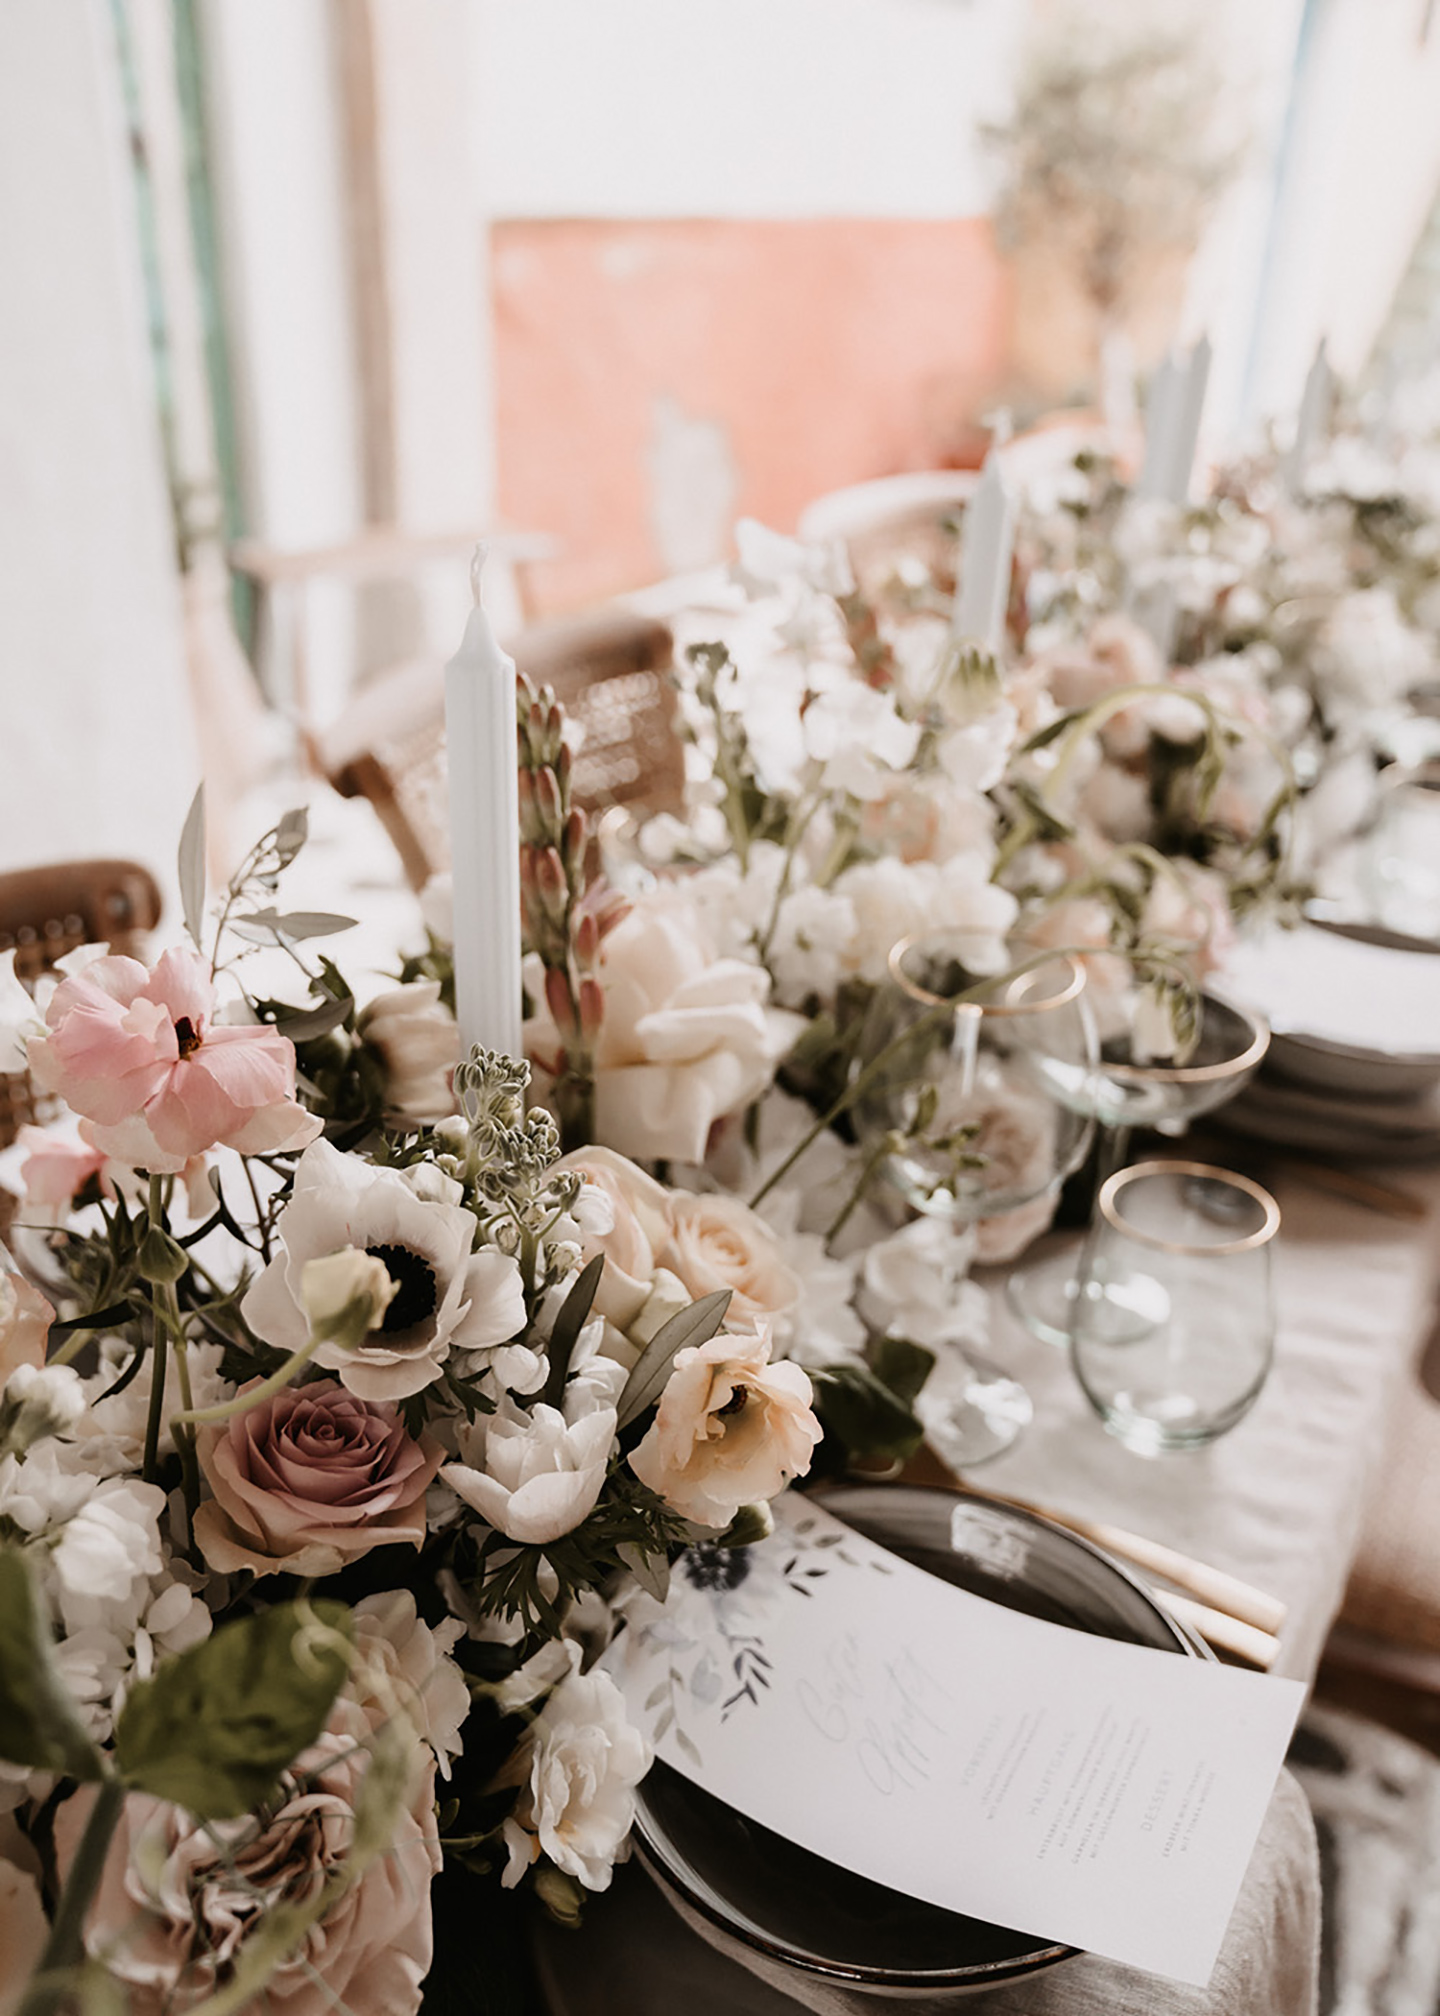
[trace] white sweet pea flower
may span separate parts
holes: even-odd
[[[889,952],[900,939],[925,931],[959,930],[975,934],[969,962],[976,971],[1004,971],[1006,963],[1005,942],[1019,911],[1014,897],[988,880],[989,860],[982,856],[960,856],[939,864],[927,861],[903,862],[889,857],[856,865],[839,877],[834,889],[850,901],[856,917],[856,933],[846,957],[849,970],[877,984],[887,976]]]
[[[364,1400],[400,1400],[434,1381],[451,1350],[492,1355],[524,1326],[525,1310],[520,1271],[514,1259],[493,1249],[472,1250],[476,1219],[462,1206],[460,1185],[429,1164],[407,1172],[381,1168],[339,1151],[322,1139],[308,1147],[297,1166],[294,1191],[276,1225],[280,1249],[243,1298],[242,1314],[259,1336],[280,1350],[296,1351],[310,1340],[303,1297],[308,1262],[350,1248],[382,1262],[397,1287],[380,1323],[353,1349],[339,1342],[321,1344],[314,1362],[336,1371],[342,1383]],[[501,1380],[534,1377],[534,1354],[519,1346],[526,1358],[496,1367]]]
[[[520,1795],[503,1831],[510,1858],[501,1883],[513,1888],[541,1854],[590,1891],[602,1891],[609,1886],[613,1865],[624,1844],[634,1818],[634,1789],[649,1768],[652,1754],[648,1742],[629,1721],[620,1689],[606,1672],[597,1671],[565,1677],[549,1697],[504,1776],[505,1782],[521,1784]]]
[[[1017,735],[1018,717],[1015,707],[1004,700],[977,719],[949,729],[940,736],[936,753],[942,769],[953,784],[966,791],[982,793],[994,787],[1004,774]]]
[[[920,1217],[869,1248],[863,1261],[861,1309],[876,1330],[938,1351],[947,1341],[974,1334],[977,1309],[984,1311],[984,1292],[965,1278],[977,1251],[974,1228],[958,1226],[937,1217]]]
[[[828,791],[842,791],[864,801],[882,796],[890,781],[887,773],[904,770],[914,759],[920,736],[919,724],[901,719],[889,697],[853,679],[817,696],[805,713],[805,737],[808,754],[821,765],[821,784]]]
[[[446,1465],[439,1475],[468,1505],[508,1538],[526,1544],[541,1544],[558,1539],[583,1522],[599,1499],[616,1430],[615,1406],[598,1406],[574,1419],[542,1401],[526,1411],[507,1398],[483,1424],[483,1470],[465,1462]]]
[[[354,1606],[355,1646],[363,1667],[370,1668],[369,1679],[361,1684],[376,1723],[385,1720],[396,1704],[434,1755],[441,1777],[449,1779],[451,1760],[463,1750],[461,1728],[471,1708],[471,1694],[462,1671],[450,1654],[465,1627],[453,1618],[431,1628],[419,1617],[413,1593],[399,1588],[367,1597]]]
[[[51,1565],[62,1589],[71,1595],[103,1597],[125,1587],[136,1578],[157,1575],[163,1564],[157,1525],[166,1501],[159,1488],[133,1479],[107,1479],[97,1484],[87,1477],[85,1500],[63,1526],[51,1556]]]
[[[854,591],[854,579],[843,540],[811,545],[777,533],[753,518],[741,518],[734,527],[738,558],[734,571],[735,577],[751,596],[771,593],[798,584],[821,594],[840,596]]]
[[[70,1366],[20,1364],[11,1373],[0,1396],[0,1447],[20,1456],[34,1443],[48,1437],[69,1438],[79,1427],[85,1412],[85,1388],[78,1374]]]

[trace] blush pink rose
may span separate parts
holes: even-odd
[[[636,1477],[683,1517],[716,1529],[728,1526],[742,1506],[770,1499],[796,1477],[807,1472],[822,1431],[811,1407],[812,1386],[804,1370],[790,1362],[771,1364],[769,1325],[754,1322],[745,1333],[720,1333],[703,1345],[679,1351],[651,1427],[628,1459]]]
[[[202,959],[179,947],[164,954],[152,972],[127,957],[103,957],[61,983],[46,1009],[47,1034],[30,1039],[27,1059],[34,1078],[88,1121],[87,1138],[104,1155],[153,1173],[180,1171],[189,1159],[218,1144],[251,1154],[301,1149],[321,1131],[321,1121],[305,1112],[295,1099],[295,1053],[289,1041],[271,1028],[214,1023],[215,991]]]
[[[411,1438],[393,1407],[363,1399],[327,1381],[284,1389],[224,1423],[199,1428],[196,1453],[215,1496],[195,1513],[194,1536],[210,1567],[225,1574],[248,1568],[258,1575],[280,1572],[316,1577],[332,1574],[378,1545],[408,1542],[418,1548],[426,1535],[424,1495],[445,1457],[440,1444],[430,1437]]]
[[[586,1262],[600,1252],[606,1261],[594,1305],[595,1312],[623,1331],[637,1318],[651,1292],[659,1254],[671,1234],[670,1193],[631,1161],[605,1146],[588,1146],[565,1155],[555,1167],[578,1174],[605,1194],[612,1206],[613,1222],[607,1233],[585,1233],[581,1248]]]
[[[198,1822],[182,1808],[133,1792],[125,1805],[85,1927],[85,1946],[121,1982],[128,2016],[179,2016],[224,1986],[252,1934],[262,1929],[271,1908],[306,1903],[328,1881],[341,1875],[355,1835],[357,1806],[369,1767],[367,1716],[354,1702],[341,1699],[320,1739],[287,1770],[273,1802],[261,1815],[231,1822]],[[246,2011],[271,2016],[415,2016],[433,1951],[429,1885],[442,1866],[434,1816],[434,1769],[417,1743],[414,1777],[388,1843],[282,1960]],[[73,1863],[96,1793],[87,1785],[58,1809],[54,1831],[61,1878]]]
[[[671,1195],[671,1234],[660,1260],[695,1298],[726,1288],[732,1292],[727,1314],[734,1322],[789,1313],[801,1299],[802,1281],[786,1261],[779,1238],[743,1200],[728,1195],[676,1192]]]

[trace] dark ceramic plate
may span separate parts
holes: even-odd
[[[658,1762],[640,1789],[636,1834],[641,1860],[686,1917],[703,1922],[721,1950],[775,1979],[776,1969],[888,1994],[975,1990],[1034,1973],[1072,1956],[1074,1949],[926,1905],[850,1873],[749,1820]],[[1028,1513],[937,1489],[883,1485],[837,1487],[819,1495],[827,1509],[868,1537],[943,1580],[1027,1614],[1102,1636],[1193,1656],[1208,1656],[1123,1568],[1092,1546]]]

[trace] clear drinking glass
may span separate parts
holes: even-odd
[[[1440,938],[1440,761],[1386,772],[1381,781],[1380,807],[1376,822],[1360,850],[1359,879],[1374,920],[1390,930],[1419,938]]]
[[[1181,1135],[1193,1120],[1221,1106],[1240,1091],[1258,1069],[1269,1046],[1269,1030],[1259,1018],[1211,995],[1199,1001],[1200,1029],[1195,1047],[1184,1065],[1132,1060],[1128,1034],[1102,1044],[1098,1065],[1087,1075],[1077,1072],[1069,1057],[1049,1059],[1044,1073],[1055,1097],[1094,1117],[1102,1130],[1098,1160],[1100,1185],[1126,1162],[1132,1129],[1140,1125],[1167,1135]],[[1007,1298],[1016,1313],[1036,1337],[1062,1348],[1068,1343],[1076,1279],[1074,1255],[1068,1251],[1018,1267],[1007,1281]]]
[[[1271,1195],[1248,1178],[1200,1163],[1147,1160],[1118,1171],[1102,1186],[1082,1259],[1071,1316],[1071,1361],[1082,1389],[1109,1432],[1141,1454],[1203,1447],[1234,1426],[1254,1403],[1271,1365],[1275,1326],[1270,1248],[1281,1218]]]
[[[851,1115],[861,1146],[881,1160],[886,1175],[916,1211],[962,1224],[1016,1210],[1053,1190],[1084,1160],[1093,1130],[1092,1116],[1057,1098],[1049,1073],[1057,1060],[1081,1079],[1094,1069],[1098,1052],[1081,963],[1065,955],[1018,952],[1013,966],[996,976],[977,969],[974,934],[939,932],[905,939],[890,954],[889,976],[871,1004],[857,1064]],[[945,1454],[955,1464],[975,1463],[1007,1446],[1030,1418],[1030,1402],[1021,1385],[954,1344],[969,1375],[951,1418]]]

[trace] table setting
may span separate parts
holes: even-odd
[[[733,576],[677,625],[685,813],[594,819],[571,788],[576,740],[552,692],[517,677],[483,606],[484,552],[445,690],[452,864],[378,991],[359,982],[341,857],[306,881],[307,815],[283,811],[223,884],[206,875],[203,792],[178,843],[182,920],[144,961],[91,946],[0,995],[0,1049],[62,1110],[0,1165],[16,1201],[0,1295],[0,1918],[19,2010],[316,2008],[598,2011],[618,1968],[634,1977],[631,2008],[857,2011],[883,2003],[1039,2012],[1313,2010],[1319,1893],[1314,1828],[1284,1759],[1354,1552],[1363,1492],[1436,1289],[1440,969],[1416,885],[1431,830],[1426,778],[1385,776],[1384,739],[1425,670],[1420,607],[1434,580],[1418,536],[1381,578],[1369,470],[1346,435],[1217,471],[1203,500],[1189,494],[1209,357],[1202,343],[1156,384],[1145,456],[992,457],[963,496],[958,564],[857,583],[840,537],[802,542],[742,521]],[[1346,855],[1352,909],[1332,919],[1322,896],[1332,847]],[[1392,680],[1378,720],[1354,669],[1384,659]]]

